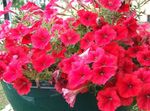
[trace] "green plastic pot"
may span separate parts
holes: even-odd
[[[22,96],[18,95],[18,94],[12,86],[12,85],[7,84],[3,82],[2,81],[2,85],[5,93],[8,99],[14,110],[15,111],[99,111],[97,105],[96,97],[93,95],[89,93],[84,94],[80,95],[77,96],[77,101],[76,99],[75,107],[74,108],[70,108],[68,104],[67,104],[63,98],[54,88],[55,87],[43,88],[32,88],[29,94],[24,96]],[[127,111],[127,109],[122,107],[117,110],[119,111]]]

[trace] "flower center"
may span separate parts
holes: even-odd
[[[104,33],[103,38],[107,38],[109,36],[105,34]]]
[[[70,35],[68,38],[69,42],[72,38]]]
[[[108,97],[108,100],[111,101],[112,101],[112,97]]]
[[[102,76],[106,73],[103,71],[99,71],[99,75],[103,75]]]
[[[149,94],[145,96],[148,97],[146,98],[150,99],[150,94]]]
[[[133,85],[132,84],[128,84],[128,88],[131,88],[129,89],[133,88]]]

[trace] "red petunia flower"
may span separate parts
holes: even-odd
[[[124,73],[131,73],[137,68],[135,64],[133,63],[131,58],[125,57],[123,58],[125,59],[120,59],[118,62],[118,66],[119,72]]]
[[[99,0],[99,1],[103,7],[104,7],[112,11],[117,11],[121,5],[121,0]]]
[[[87,61],[86,59],[87,63],[95,62],[101,59],[102,59],[103,55],[104,57],[105,52],[103,48],[98,47],[96,50],[93,50],[89,51],[89,53],[87,57]]]
[[[51,38],[47,29],[43,28],[39,28],[31,37],[31,40],[34,48],[43,49],[44,49],[47,44],[49,43],[50,39]]]
[[[102,59],[99,59],[93,63],[93,68],[100,67],[114,67],[115,66],[116,68],[117,64],[117,57],[110,54],[106,55],[106,54],[102,57],[100,58]]]
[[[116,90],[112,88],[107,88],[103,90],[98,92],[97,96],[98,104],[99,109],[103,111],[115,111],[120,105],[121,107],[121,102],[119,96],[117,94]]]
[[[143,47],[139,46],[136,46],[128,48],[127,53],[128,56],[131,57],[136,58],[138,53],[139,52],[143,50]]]
[[[117,57],[119,58],[117,59],[122,59],[123,56],[124,58],[124,53],[125,51],[123,47],[119,46],[119,44],[115,42],[113,42],[109,44],[104,47],[105,52],[108,53],[109,53]]]
[[[106,25],[101,28],[103,29],[99,29],[99,30],[95,32],[95,39],[96,43],[100,46],[103,46],[108,44],[113,40],[116,38],[116,34],[117,34],[115,30],[109,25]]]
[[[52,56],[47,54],[44,54],[40,56],[35,58],[32,58],[32,63],[35,70],[40,73],[41,72],[45,69],[51,66],[55,61],[55,60]]]
[[[70,29],[68,30],[63,34],[60,36],[61,41],[67,46],[70,45],[75,45],[78,41],[79,43],[80,37],[80,35],[73,30]]]
[[[123,24],[127,27],[128,31],[128,36],[132,37],[136,35],[137,32],[136,31],[138,27],[137,21],[134,17],[130,17],[126,19]]]
[[[92,77],[92,82],[95,84],[100,85],[104,85],[111,77],[115,75],[116,71],[116,67],[97,67],[93,69],[94,73]]]
[[[136,96],[140,93],[142,87],[142,83],[140,79],[139,79],[135,76],[130,74],[126,74],[124,77],[120,78],[119,79],[117,82],[117,89],[121,97],[126,98],[128,98]]]
[[[98,16],[96,13],[91,13],[93,12],[83,10],[79,10],[78,13],[79,18],[80,16],[79,20],[83,25],[87,26],[91,26],[95,24],[96,24],[96,20]]]
[[[21,66],[22,63],[22,65],[28,63],[30,58],[28,53],[29,51],[28,47],[24,46],[20,47],[22,46],[15,46],[17,47],[13,46],[15,47],[10,47],[8,50],[8,56],[12,58],[11,59],[14,57],[15,57],[16,61],[17,59]]]
[[[81,40],[80,43],[80,48],[83,49],[88,49],[93,43],[94,45],[94,33],[92,32],[88,32],[88,34],[87,32]]]
[[[137,52],[137,59],[142,66],[150,66],[150,51],[146,49],[142,51],[141,50],[138,54]]]
[[[137,97],[137,104],[139,108],[140,109],[146,111],[150,111],[150,82],[149,84],[145,84],[142,89],[142,90],[138,96]]]
[[[21,65],[20,66],[19,62],[15,61],[12,62],[14,63],[9,64],[9,65],[4,74],[3,75],[4,82],[5,81],[8,83],[10,83],[14,81],[18,78],[22,76],[23,75]]]
[[[59,66],[64,73],[69,73],[72,68],[73,61],[74,63],[77,59],[77,56],[71,56],[73,57],[63,59],[59,64]]]
[[[127,38],[128,36],[128,30],[126,26],[124,25],[118,25],[114,26],[114,28],[117,33],[116,41],[117,40],[123,40]]]
[[[14,82],[13,87],[17,90],[18,94],[23,95],[25,95],[29,93],[30,91],[30,89],[32,85],[30,81],[26,78],[24,77],[22,77],[17,79],[13,82],[13,84]]]
[[[90,68],[88,67],[90,66],[88,66],[83,63],[76,63],[74,67],[70,72],[68,76],[68,85],[70,89],[76,89],[82,87],[82,86],[87,84],[91,78],[92,76],[92,72]]]
[[[139,69],[139,70],[134,72],[135,76],[136,74],[138,78],[145,84],[146,83],[150,83],[150,71],[143,68],[144,69]]]

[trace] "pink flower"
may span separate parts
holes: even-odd
[[[70,72],[68,76],[68,85],[70,89],[76,89],[82,87],[82,86],[87,84],[91,78],[92,76],[92,72],[89,67],[88,65],[87,67],[87,65],[83,63],[77,62],[73,68]]]
[[[12,2],[9,2],[5,8],[4,11],[0,11],[0,16],[1,16],[11,11],[10,10],[10,9],[12,5]]]
[[[118,68],[121,73],[131,73],[136,69],[136,65],[133,63],[131,58],[125,57],[123,58],[125,59],[120,59],[118,62]]]
[[[8,33],[9,33],[9,29],[10,21],[6,20],[3,22],[4,23],[0,25],[1,29],[0,30],[0,39],[1,39],[5,38]]]
[[[138,53],[139,52],[143,50],[144,48],[140,46],[136,46],[128,48],[127,53],[129,57],[131,57],[136,58]]]
[[[8,83],[10,83],[14,81],[18,78],[22,76],[23,75],[21,65],[20,66],[19,62],[15,61],[13,63],[9,64],[9,65],[6,70],[4,74],[3,75],[4,82],[5,81]]]
[[[120,105],[121,107],[121,102],[119,96],[117,94],[116,90],[112,88],[107,88],[103,90],[98,92],[97,97],[99,110],[106,111],[115,111]]]
[[[100,85],[104,85],[110,78],[116,74],[116,67],[97,67],[93,69],[94,73],[92,77],[92,82],[95,84]]]
[[[150,66],[150,51],[147,49],[144,50],[137,53],[137,59],[142,66]]]
[[[98,48],[95,49],[97,50],[90,50],[88,56],[87,57],[87,61],[86,59],[87,63],[95,62],[99,60],[104,56],[105,52],[103,48],[98,47]]]
[[[103,29],[99,29],[99,30],[95,32],[95,40],[96,42],[99,46],[103,46],[108,44],[113,40],[116,38],[116,32],[110,25],[106,25],[101,28]]]
[[[142,89],[142,90],[138,96],[137,97],[137,104],[139,108],[139,109],[143,110],[148,111],[150,110],[150,84],[145,84]]]
[[[130,17],[126,19],[123,24],[127,27],[128,31],[128,36],[134,37],[135,36],[137,32],[136,33],[138,26],[137,21],[134,17]]]
[[[112,11],[117,11],[121,5],[121,0],[99,0],[99,1],[103,7],[104,7]]]
[[[82,39],[81,38],[80,45],[81,49],[89,49],[87,48],[91,47],[92,44],[94,44],[94,33],[93,32],[89,32],[87,33],[86,33]]]
[[[35,70],[40,73],[41,72],[52,65],[55,61],[55,60],[52,56],[47,54],[42,54],[44,55],[37,56],[36,58],[32,58],[32,63]]]
[[[62,90],[63,94],[63,96],[68,104],[71,106],[69,107],[74,107],[74,106],[76,99],[77,93],[73,90],[71,90],[63,88]]]
[[[49,43],[50,39],[51,38],[47,29],[43,28],[39,28],[31,37],[31,40],[34,48],[43,49],[44,49],[47,44]]]
[[[71,90],[64,88],[62,89],[63,95],[63,96],[68,104],[71,106],[69,107],[74,107],[74,106],[76,99],[77,94],[82,93],[88,92],[87,91],[87,87],[85,86],[82,87],[75,90]]]
[[[113,42],[109,44],[104,47],[105,52],[109,53],[115,56],[119,59],[123,59],[121,58],[124,57],[125,49],[118,44],[119,43]]]
[[[59,64],[59,66],[64,73],[69,73],[72,68],[73,61],[74,62],[79,58],[76,56],[71,56],[73,57],[63,59]]]
[[[21,95],[25,95],[29,93],[30,91],[30,89],[32,85],[30,81],[26,78],[25,77],[21,77],[17,79],[14,81],[13,87],[17,90],[17,92]]]
[[[114,28],[117,33],[116,41],[117,40],[123,40],[127,38],[128,36],[128,30],[126,26],[124,25],[118,25],[114,26]]]
[[[110,54],[107,55],[106,53],[101,59],[99,59],[93,63],[93,68],[100,67],[116,67],[117,65],[117,57]]]
[[[53,6],[56,4],[54,3],[58,1],[56,0],[51,0],[46,6],[44,12],[46,20],[47,19],[49,19],[55,15],[57,11],[58,10],[53,8]]]
[[[70,45],[75,45],[78,41],[79,43],[80,37],[80,35],[73,30],[70,29],[68,30],[60,36],[61,41],[67,46]]]
[[[8,56],[12,57],[11,58],[15,57],[16,61],[17,59],[19,63],[23,65],[24,64],[28,63],[30,59],[29,55],[28,54],[29,50],[28,47],[24,46],[25,47],[21,46],[23,47],[19,46],[14,47],[16,46],[12,47],[11,46],[8,50]]]
[[[95,24],[96,24],[96,20],[98,16],[96,13],[91,13],[93,12],[83,10],[79,10],[78,13],[79,18],[80,16],[79,20],[83,25],[87,26],[91,26]]]
[[[142,87],[142,83],[140,79],[139,79],[135,76],[130,74],[126,74],[124,77],[120,78],[119,79],[117,83],[117,87],[118,93],[119,93],[121,97],[126,98],[133,97],[137,96],[140,92]]]
[[[136,74],[138,78],[145,84],[146,83],[150,83],[150,71],[143,68],[142,69],[138,69],[140,70],[134,72],[135,76]]]

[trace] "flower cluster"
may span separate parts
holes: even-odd
[[[8,83],[12,84],[19,94],[23,95],[29,93],[32,85],[31,80],[46,80],[53,84],[57,91],[62,94],[68,103],[73,108],[77,94],[81,93],[85,93],[92,90],[96,95],[96,98],[98,102],[98,108],[103,111],[114,111],[121,106],[129,106],[135,104],[135,100],[139,109],[148,111],[150,108],[150,37],[150,24],[146,23],[139,23],[137,20],[135,11],[130,9],[130,4],[122,0],[72,0],[67,4],[66,8],[64,8],[58,4],[59,0],[51,0],[44,10],[32,2],[29,2],[20,8],[21,14],[17,14],[10,9],[11,2],[5,10],[0,12],[0,15],[10,12],[14,14],[14,16],[19,16],[12,22],[5,20],[0,29],[0,37],[3,48],[0,53],[0,79]],[[64,9],[63,13],[59,13],[58,7]],[[73,6],[75,2],[79,5],[79,9]],[[71,15],[65,17],[71,11]]]

